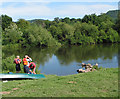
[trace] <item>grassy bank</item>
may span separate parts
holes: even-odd
[[[50,75],[46,75],[46,78],[37,80],[25,80],[13,81],[9,81],[5,83],[2,83],[2,91],[4,92],[8,92],[7,94],[3,94],[3,97],[118,97],[118,68],[111,68],[105,69],[105,68],[98,71],[91,72],[85,73],[77,74],[66,76],[60,76]]]

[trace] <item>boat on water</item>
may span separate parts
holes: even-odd
[[[13,73],[9,74],[5,73],[1,73],[3,74],[0,74],[0,80],[16,80],[29,79],[39,79],[44,78],[46,77],[42,74],[32,74],[18,73]]]

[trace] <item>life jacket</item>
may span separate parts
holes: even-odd
[[[21,61],[21,59],[15,59],[14,62],[16,64],[20,64],[18,61],[22,62]]]
[[[31,69],[35,68],[36,66],[34,62],[31,62],[28,67]]]
[[[26,58],[24,58],[23,61],[23,65],[28,65],[28,62]]]

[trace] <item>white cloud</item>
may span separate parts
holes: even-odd
[[[62,7],[58,9],[60,10],[55,10],[51,13],[55,13],[57,15],[66,16],[64,15],[69,16],[73,17],[71,16],[75,17],[74,16],[76,17],[77,16],[79,16],[79,17],[84,15],[87,14],[91,14],[96,13],[97,15],[103,13],[105,13],[110,10],[115,10],[118,8],[116,6],[108,5],[71,5],[65,6],[67,5],[63,6],[60,6]]]
[[[4,8],[3,7],[1,12],[1,9],[0,11],[2,14],[6,14],[10,16],[15,20],[16,20],[15,18],[19,19],[20,18],[25,18],[30,19],[34,17],[34,18],[38,17],[36,18],[45,18],[52,19],[50,18],[54,19],[56,16],[61,18],[62,17],[67,17],[65,16],[72,17],[82,17],[86,14],[91,14],[96,13],[97,15],[101,13],[104,13],[110,10],[116,10],[117,8],[116,6],[104,4],[102,5],[103,4],[85,5],[71,5],[73,4],[69,5],[62,5],[56,8],[52,8],[47,6],[48,3],[44,3],[46,2],[42,3],[38,3],[40,4],[34,3],[25,3],[25,6],[14,7],[13,5],[10,5]]]
[[[119,0],[0,0],[0,2],[119,2]]]
[[[20,15],[25,16],[30,16],[28,15],[34,16],[32,15],[36,16],[49,15],[46,13],[50,13],[50,9],[46,6],[41,4],[42,5],[36,5],[33,3],[28,3],[28,4],[22,7],[17,7],[9,6],[5,8],[2,8],[2,14],[7,14],[12,16],[16,16]]]

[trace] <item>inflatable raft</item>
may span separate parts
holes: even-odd
[[[7,74],[3,73],[5,74],[0,74],[0,80],[15,80],[28,79],[39,79],[44,78],[46,77],[42,74],[29,74],[15,73],[9,74],[5,73]]]

